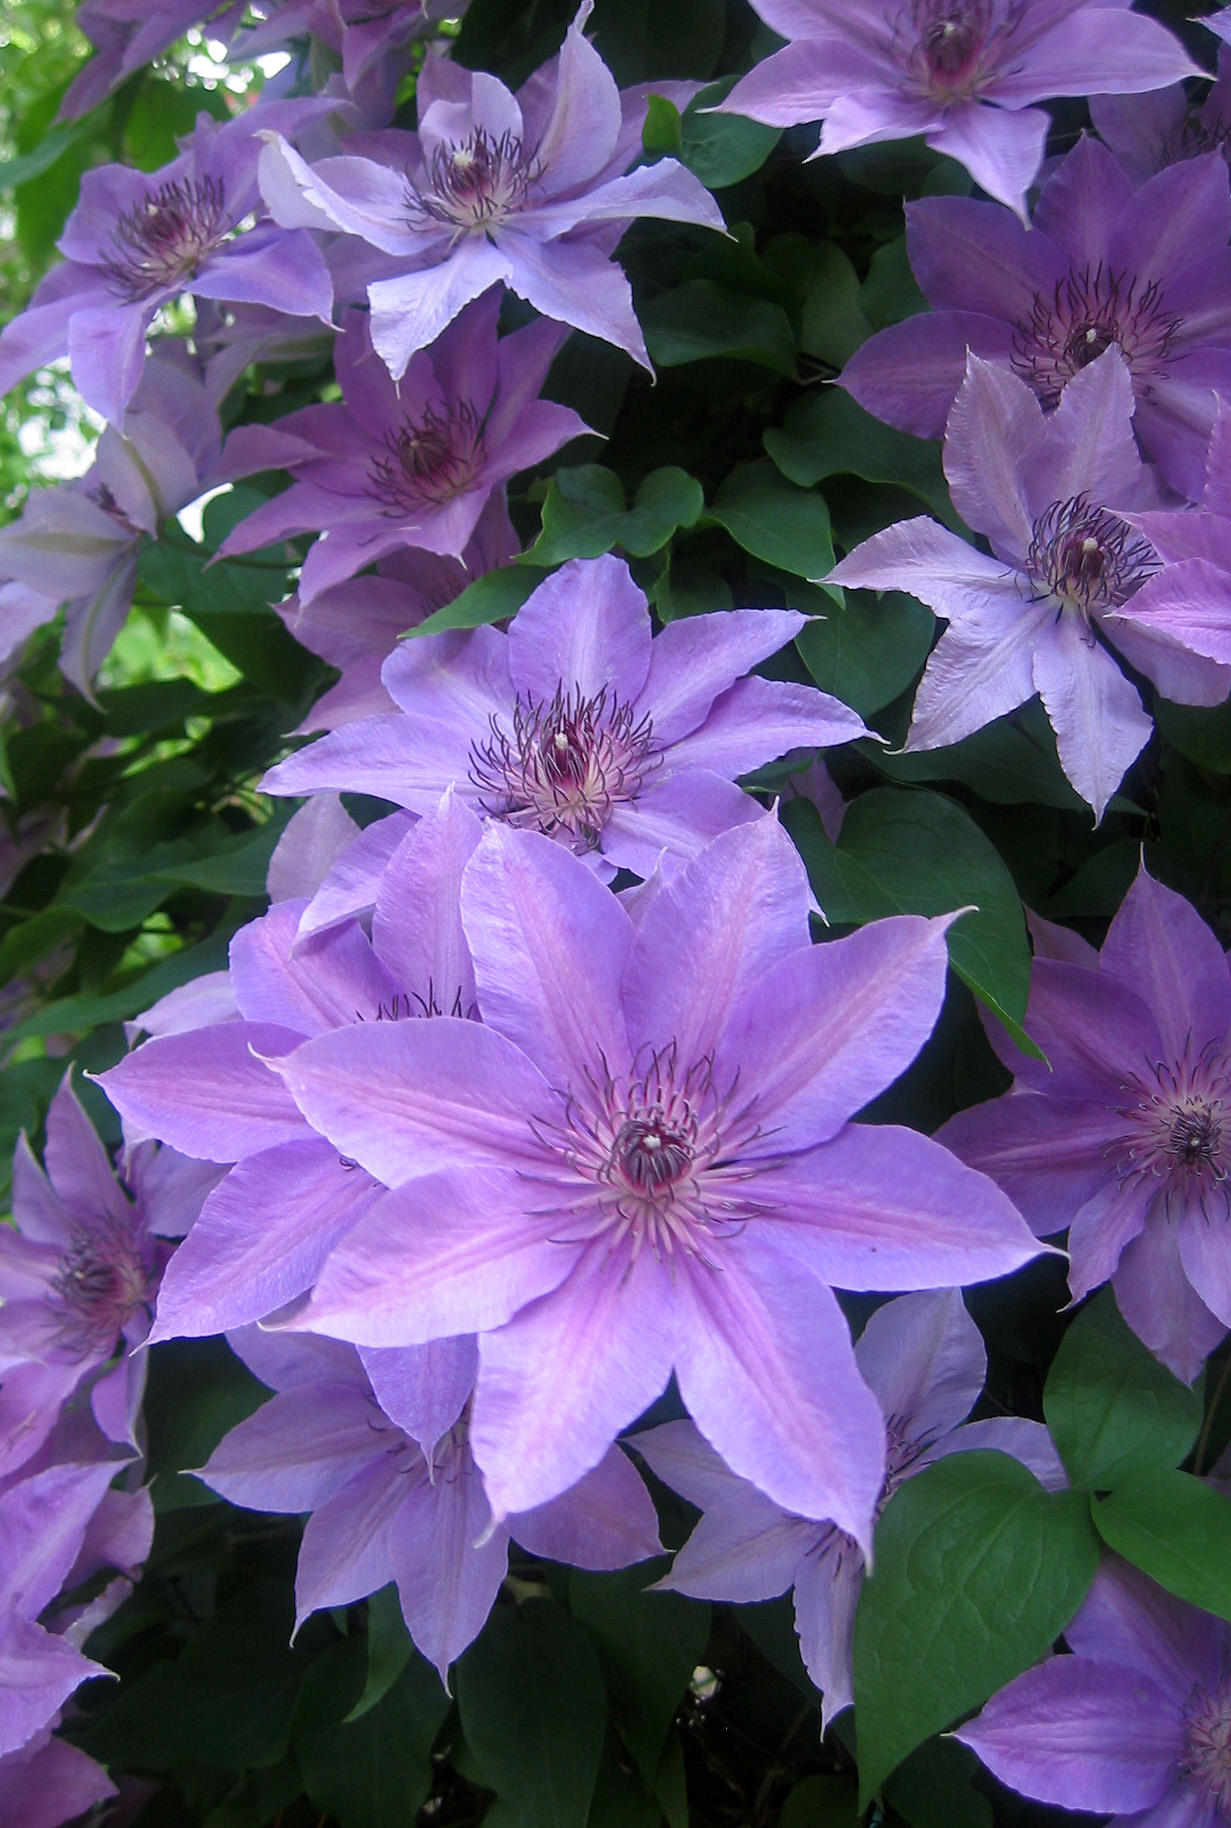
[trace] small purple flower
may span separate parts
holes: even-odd
[[[796,1627],[805,1666],[822,1695],[822,1728],[853,1701],[852,1650],[855,1610],[867,1570],[858,1544],[834,1526],[791,1515],[726,1467],[689,1421],[669,1423],[630,1440],[659,1478],[704,1512],[659,1588],[736,1603],[769,1599],[793,1587]],[[1009,1417],[961,1424],[982,1391],[987,1369],[984,1345],[956,1290],[900,1296],[873,1313],[854,1349],[855,1361],[886,1417],[887,1467],[877,1503],[878,1515],[899,1485],[942,1456],[977,1449],[1000,1450],[1020,1459],[1051,1490],[1066,1485],[1064,1470],[1043,1424]]]
[[[857,0],[754,0],[755,9],[770,27],[792,41],[740,80],[722,108],[780,127],[824,119],[818,156],[878,141],[922,135],[929,146],[962,162],[986,192],[1024,216],[1026,192],[1037,174],[1050,124],[1047,112],[1027,105],[1050,96],[1152,91],[1203,72],[1187,56],[1178,40],[1152,20],[1110,0]]]
[[[470,1381],[475,1365],[474,1341],[458,1338],[441,1347],[360,1355],[349,1345],[323,1339],[236,1335],[230,1341],[277,1395],[225,1437],[199,1476],[232,1502],[252,1509],[311,1513],[304,1532],[295,1587],[299,1621],[318,1609],[354,1603],[395,1581],[408,1632],[445,1682],[449,1667],[483,1627],[505,1577],[511,1537],[533,1554],[590,1569],[616,1569],[661,1553],[653,1504],[631,1463],[614,1445],[595,1468],[553,1502],[498,1522],[493,1519],[469,1444]],[[429,1410],[439,1431],[421,1439],[422,1422]]]
[[[1064,1634],[1072,1654],[1055,1656],[1014,1680],[956,1733],[1002,1781],[1023,1795],[1063,1807],[1131,1821],[1134,1828],[1223,1828],[1231,1819],[1231,1629],[1225,1621],[1174,1598],[1117,1557],[1103,1563],[1084,1604]]]
[[[322,532],[304,562],[297,593],[301,605],[388,554],[410,547],[459,558],[475,532],[484,506],[511,475],[539,463],[589,427],[569,408],[537,397],[564,332],[542,320],[498,341],[499,288],[460,312],[431,349],[415,354],[402,381],[396,385],[371,348],[365,315],[352,314],[335,348],[335,364],[344,402],[309,406],[268,426],[243,426],[228,439],[223,464],[231,477],[282,466],[292,472],[292,486],[239,523],[220,548],[219,556],[246,552],[309,529]]]
[[[858,1372],[832,1288],[945,1286],[1009,1272],[1033,1253],[1026,1229],[1002,1195],[915,1132],[846,1121],[904,1069],[932,1028],[945,991],[945,921],[889,920],[822,947],[808,943],[809,888],[799,857],[771,814],[723,833],[696,859],[636,898],[637,921],[580,860],[540,835],[491,823],[462,877],[462,914],[483,1022],[364,1024],[318,1037],[272,1063],[306,1116],[338,1149],[392,1189],[331,1253],[309,1300],[288,1325],[393,1347],[471,1332],[482,1334],[472,1440],[496,1517],[540,1505],[572,1485],[661,1392],[673,1367],[690,1414],[731,1467],[795,1513],[833,1518],[866,1546],[883,1471],[880,1414]]]
[[[720,831],[757,815],[757,806],[733,784],[735,779],[795,748],[841,744],[867,732],[857,714],[814,688],[739,676],[788,642],[805,621],[794,611],[744,610],[691,617],[671,624],[652,640],[647,601],[622,560],[608,557],[567,562],[531,594],[504,635],[491,627],[404,642],[387,661],[380,676],[399,710],[347,725],[276,766],[262,783],[267,791],[288,795],[328,788],[372,792],[412,811],[425,812],[451,784],[478,813],[525,829],[541,831],[588,858],[609,878],[621,866],[647,878],[663,852],[686,858]]]
[[[1029,1060],[991,1032],[993,1043],[1017,1078],[1009,1094],[957,1114],[937,1135],[952,1151],[999,1182],[1041,1236],[1069,1227],[1070,1289],[1078,1300],[1110,1278],[1121,1314],[1145,1344],[1179,1376],[1190,1382],[1231,1325],[1231,1137],[1226,1114],[1231,1087],[1231,968],[1211,931],[1186,901],[1151,878],[1143,867],[1108,931],[1102,950],[1082,963],[1036,953],[1025,1025],[1050,1064]]]
[[[267,222],[241,232],[241,224],[260,204],[255,180],[260,132],[280,127],[292,130],[330,104],[311,99],[263,105],[221,125],[202,113],[177,160],[149,175],[118,164],[95,168],[83,176],[80,199],[56,245],[66,259],[43,280],[27,310],[11,321],[0,337],[0,394],[24,375],[67,353],[82,398],[112,424],[117,426],[140,381],[146,354],[145,335],[160,306],[188,291],[209,298],[271,306],[283,313],[329,320],[333,295],[328,270],[311,234],[287,231]]]
[[[1096,130],[1126,172],[1138,185],[1168,166],[1215,151],[1227,159],[1231,154],[1231,45],[1223,44],[1218,50],[1217,79],[1195,107],[1181,83],[1144,97],[1092,96],[1089,110]]]
[[[344,156],[312,166],[274,135],[261,157],[260,187],[273,217],[289,227],[343,231],[394,258],[403,271],[369,286],[372,343],[396,380],[403,375],[414,352],[431,344],[464,304],[498,284],[507,285],[547,317],[616,344],[645,366],[650,366],[626,279],[610,256],[616,226],[645,215],[724,229],[721,213],[699,181],[675,160],[666,159],[624,175],[641,148],[638,135],[645,91],[623,99],[607,67],[582,34],[592,0],[583,0],[557,60],[532,76],[515,98],[496,77],[429,56],[418,79],[419,133],[401,136],[398,165]],[[386,135],[389,158],[396,142]]]
[[[1066,383],[1115,343],[1128,366],[1136,399],[1135,430],[1146,456],[1156,462],[1170,484],[1192,498],[1199,494],[1217,389],[1231,395],[1231,204],[1226,163],[1214,153],[1171,166],[1137,188],[1108,149],[1087,136],[1061,161],[1043,185],[1029,230],[999,206],[956,197],[928,198],[907,205],[907,244],[915,277],[933,309],[872,336],[849,362],[840,381],[870,413],[927,439],[939,437],[964,376],[968,352],[1015,371],[1049,411],[1057,404]]]
[[[316,593],[307,604],[295,595],[277,609],[288,629],[299,642],[338,669],[343,676],[315,704],[295,733],[314,734],[368,717],[395,712],[398,708],[381,681],[383,664],[397,648],[402,635],[451,602],[486,571],[511,562],[520,553],[520,543],[509,518],[503,489],[496,489],[489,498],[460,560],[412,548],[401,548],[378,561],[376,575],[355,578]]]
[[[1064,773],[1100,819],[1115,789],[1151,734],[1153,724],[1104,643],[1118,650],[1174,701],[1211,705],[1231,691],[1231,619],[1195,635],[1190,608],[1137,595],[1162,564],[1151,542],[1122,516],[1161,501],[1152,473],[1142,465],[1132,432],[1133,398],[1129,375],[1119,352],[1111,348],[1067,385],[1055,412],[1046,415],[1029,388],[1008,371],[970,355],[967,377],[948,420],[944,460],[954,504],[970,526],[988,537],[994,557],[988,557],[930,519],[915,519],[871,536],[830,574],[839,584],[910,591],[947,619],[949,627],[932,654],[917,693],[906,749],[946,747],[1039,693],[1054,729]]]
[[[156,1035],[100,1079],[125,1121],[174,1144],[189,1156],[237,1163],[208,1199],[164,1277],[152,1337],[201,1336],[260,1319],[300,1296],[313,1282],[330,1250],[372,1205],[382,1188],[348,1153],[340,1153],[306,1120],[271,1067],[274,1056],[294,1051],[305,1038],[340,1026],[389,1027],[443,1013],[464,1019],[474,1011],[474,979],[458,916],[458,880],[481,829],[472,815],[450,795],[437,811],[417,823],[386,863],[372,921],[372,940],[353,919],[314,936],[301,935],[304,899],[283,900],[232,940],[228,985],[215,982],[150,1014]]]
[[[108,1440],[133,1447],[133,1422],[144,1385],[145,1359],[128,1355],[147,1335],[155,1294],[169,1250],[152,1228],[168,1211],[155,1197],[148,1211],[141,1182],[153,1167],[149,1146],[135,1165],[131,1184],[117,1179],[107,1152],[66,1080],[51,1102],[46,1129],[45,1170],[39,1166],[23,1136],[13,1166],[13,1227],[0,1227],[0,1478],[28,1461],[52,1432],[62,1405],[80,1388],[87,1389],[93,1417]]]
[[[0,595],[17,597],[5,619],[5,640],[16,644],[64,607],[66,623],[60,665],[67,679],[85,694],[129,613],[141,546],[156,535],[165,520],[213,486],[218,470],[222,436],[214,395],[181,357],[182,346],[165,344],[149,361],[120,425],[103,431],[92,468],[77,481],[32,492],[18,520],[0,529],[0,577],[11,580]]]

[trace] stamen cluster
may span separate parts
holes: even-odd
[[[69,1246],[62,1254],[47,1297],[56,1345],[82,1358],[100,1353],[110,1354],[129,1319],[142,1307],[149,1308],[154,1270],[134,1223],[102,1215],[87,1224],[74,1225]]]
[[[1186,1750],[1181,1773],[1206,1792],[1210,1803],[1225,1818],[1231,1819],[1231,1678],[1215,1690],[1199,1688],[1194,1692],[1185,1721]]]
[[[1028,317],[1015,325],[1011,365],[1049,410],[1057,404],[1065,384],[1113,345],[1119,346],[1139,397],[1149,397],[1151,381],[1167,372],[1166,361],[1182,320],[1163,308],[1161,284],[1114,271],[1101,262],[1058,280],[1052,293],[1036,293]]]
[[[605,687],[592,697],[560,687],[549,703],[519,697],[514,710],[512,733],[493,717],[488,740],[471,747],[470,779],[483,797],[483,811],[513,825],[564,838],[575,851],[595,849],[615,806],[635,800],[646,777],[661,759],[649,716],[640,717]]]
[[[112,291],[127,303],[139,302],[161,291],[177,289],[193,276],[205,258],[225,240],[232,227],[227,211],[223,183],[209,176],[168,181],[118,218],[114,233],[114,255],[105,263]]]
[[[1144,1074],[1123,1088],[1133,1101],[1117,1108],[1130,1127],[1119,1145],[1118,1174],[1123,1182],[1138,1182],[1150,1175],[1161,1182],[1168,1215],[1174,1201],[1195,1198],[1208,1219],[1207,1203],[1217,1196],[1223,1216],[1231,1216],[1231,1199],[1227,1186],[1228,1170],[1224,1134],[1226,1101],[1231,1088],[1231,1062],[1212,1045],[1192,1057],[1187,1054],[1176,1063],[1154,1062]]]
[[[449,501],[472,486],[485,461],[482,416],[469,401],[459,401],[444,409],[430,403],[418,420],[410,420],[384,440],[388,455],[373,458],[369,471],[373,493],[389,513],[398,514]]]
[[[497,138],[479,126],[463,141],[437,147],[427,168],[425,183],[421,186],[408,179],[408,215],[413,226],[424,226],[424,219],[454,229],[458,235],[485,232],[522,207],[541,169],[534,150],[526,150],[520,137],[506,131]]]
[[[923,93],[945,103],[974,93],[988,77],[996,61],[990,53],[996,41],[1010,29],[1021,7],[1014,8],[1012,17],[993,26],[990,0],[912,0],[909,29],[911,41],[906,60],[909,71]]]
[[[1084,493],[1067,500],[1052,503],[1034,522],[1025,571],[1037,596],[1052,597],[1091,621],[1124,603],[1148,576],[1160,567],[1152,546],[1117,515],[1094,505]]]

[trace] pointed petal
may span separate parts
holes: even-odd
[[[457,1477],[419,1483],[407,1493],[389,1528],[391,1564],[406,1625],[417,1647],[445,1680],[449,1666],[481,1631],[500,1590],[508,1566],[508,1535],[504,1529],[490,1530],[491,1514],[479,1475],[471,1468]]]
[[[1100,968],[1147,1002],[1157,1021],[1167,1059],[1178,1060],[1191,1048],[1197,1055],[1212,1041],[1220,1041],[1231,1025],[1231,976],[1223,950],[1211,929],[1187,900],[1151,877],[1143,865],[1109,928],[1100,956]]]
[[[230,972],[240,1010],[248,1021],[273,1024],[307,1037],[358,1021],[377,1019],[382,1009],[397,1009],[400,985],[375,956],[371,945],[356,922],[302,940],[298,939],[303,903],[277,904],[268,914],[240,929],[230,942]]]
[[[1137,692],[1104,650],[1091,642],[1067,614],[1036,643],[1032,659],[1033,677],[1056,736],[1060,761],[1070,782],[1094,810],[1097,824],[1124,775],[1152,735],[1152,721],[1144,712]]]
[[[482,827],[473,813],[451,789],[434,812],[425,816],[400,843],[380,878],[372,921],[373,945],[378,958],[412,997],[423,999],[428,1009],[468,1016],[475,1003],[475,984],[470,952],[461,923],[460,890],[462,874],[478,843]]]
[[[98,1079],[126,1122],[194,1157],[222,1163],[304,1137],[304,1120],[287,1091],[265,1060],[299,1045],[300,1035],[270,1025],[238,1021],[149,1040]]]
[[[1175,1229],[1156,1211],[1122,1254],[1112,1281],[1117,1303],[1123,1318],[1148,1348],[1182,1380],[1191,1384],[1207,1357],[1224,1338],[1228,1328],[1209,1309],[1188,1280],[1182,1263]]]
[[[630,704],[640,693],[650,665],[651,631],[646,596],[636,585],[624,561],[610,554],[591,560],[574,559],[565,563],[532,592],[511,623],[508,646],[510,670],[517,695],[550,705],[558,689],[590,699],[606,689],[613,699]]]
[[[879,1308],[870,1318],[855,1347],[856,1362],[886,1415],[895,1415],[911,1441],[934,1440],[958,1427],[981,1394],[986,1374],[986,1353],[979,1330],[968,1314],[958,1289],[903,1295]]]
[[[867,733],[861,718],[838,700],[811,687],[753,677],[736,683],[714,703],[701,726],[678,741],[667,754],[669,768],[708,769],[730,780],[750,772],[797,748],[828,748],[850,742]]]
[[[855,1614],[865,1575],[863,1559],[853,1544],[839,1537],[828,1553],[817,1552],[802,1562],[796,1574],[794,1600],[796,1630],[805,1667],[822,1695],[822,1727],[853,1703],[853,1639]]]
[[[567,1491],[549,1503],[510,1519],[510,1527],[517,1541],[532,1554],[587,1569],[602,1570],[624,1567],[663,1553],[654,1505],[639,1475],[618,1446],[613,1446],[596,1466]]]
[[[454,1425],[472,1391],[478,1367],[477,1342],[470,1334],[416,1346],[396,1348],[362,1347],[359,1354],[376,1396],[386,1414],[428,1453]]]
[[[656,742],[674,744],[701,725],[712,704],[753,667],[786,645],[805,624],[806,618],[794,611],[738,609],[714,614],[684,617],[669,623],[652,641],[648,673],[638,708],[651,717]]]
[[[275,1395],[255,1413],[228,1432],[199,1473],[204,1482],[236,1505],[255,1510],[296,1513],[314,1510],[362,1470],[385,1457],[384,1438],[373,1429],[374,1410],[369,1396],[357,1385],[308,1384]]]
[[[1041,1092],[1021,1091],[960,1112],[939,1129],[935,1139],[968,1165],[991,1177],[1009,1196],[1038,1235],[1047,1236],[1065,1229],[1081,1207],[1115,1178],[1113,1148],[1123,1136],[1124,1122],[1114,1107],[1089,1099],[1073,1099]]]

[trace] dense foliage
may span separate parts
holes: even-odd
[[[12,1220],[0,1226],[0,1827],[398,1828],[413,1822],[510,1828],[1024,1828],[1116,1817],[1151,1828],[1231,1825],[1231,550],[1231,12],[1194,24],[1172,0],[755,0],[260,1],[20,1],[3,22],[0,388],[0,1151]]]

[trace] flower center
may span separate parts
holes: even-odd
[[[410,420],[384,440],[387,454],[372,459],[369,469],[373,493],[389,514],[400,514],[447,502],[472,487],[486,460],[482,419],[473,405],[463,400],[444,410],[432,403],[418,420]]]
[[[1134,1101],[1118,1108],[1119,1114],[1128,1120],[1129,1129],[1115,1146],[1120,1151],[1116,1170],[1122,1182],[1137,1183],[1149,1175],[1160,1181],[1168,1214],[1173,1200],[1195,1199],[1208,1219],[1207,1202],[1217,1195],[1224,1216],[1231,1216],[1224,1131],[1224,1108],[1231,1085],[1231,1062],[1212,1045],[1194,1057],[1186,1056],[1173,1065],[1156,1062],[1122,1089]]]
[[[1037,596],[1049,596],[1089,621],[1119,607],[1160,564],[1151,545],[1115,514],[1093,506],[1086,495],[1080,495],[1063,502],[1054,502],[1034,522],[1025,571]]]
[[[119,217],[114,232],[114,256],[105,263],[112,291],[129,303],[145,300],[160,291],[178,288],[195,273],[204,259],[224,241],[232,226],[226,213],[224,188],[218,180],[208,177],[199,180],[183,179],[168,182]]]
[[[493,717],[488,741],[471,746],[470,779],[481,795],[482,809],[490,816],[561,839],[577,852],[599,847],[605,824],[617,806],[635,801],[645,778],[662,757],[648,717],[638,720],[632,708],[618,700],[606,687],[590,698],[561,686],[548,704],[520,697],[514,709],[511,734]]]
[[[508,132],[496,138],[476,127],[465,141],[439,146],[433,153],[422,188],[408,179],[408,210],[412,226],[423,226],[423,217],[453,229],[457,234],[482,233],[498,225],[524,204],[529,188],[541,172],[535,152],[526,150],[520,138]]]
[[[1204,121],[1199,116],[1189,113],[1179,126],[1170,133],[1160,145],[1155,163],[1156,170],[1160,171],[1172,165],[1200,157],[1211,152],[1217,152],[1231,163],[1231,124],[1216,120]]]
[[[559,1173],[543,1173],[545,1183],[561,1191],[562,1203],[543,1212],[568,1216],[569,1226],[556,1241],[576,1243],[607,1235],[612,1249],[626,1244],[631,1262],[647,1247],[662,1261],[681,1253],[714,1267],[708,1254],[714,1241],[737,1235],[757,1210],[756,1201],[736,1189],[773,1165],[771,1161],[744,1162],[739,1155],[762,1134],[753,1117],[754,1099],[737,1106],[735,1080],[724,1090],[715,1085],[712,1055],[684,1065],[675,1042],[661,1049],[643,1048],[622,1078],[612,1076],[604,1063],[579,1092],[570,1088],[563,1123],[536,1127],[536,1136],[558,1157]]]
[[[82,1357],[109,1353],[136,1310],[148,1306],[153,1280],[153,1267],[133,1224],[106,1218],[92,1224],[75,1226],[67,1250],[61,1255],[55,1276],[50,1280],[48,1300],[54,1317],[54,1332],[58,1345]]]
[[[989,18],[986,0],[913,0],[912,19],[917,45],[915,61],[927,91],[941,99],[951,99],[977,81],[982,72],[977,65],[988,36]]]
[[[1114,344],[1119,347],[1139,397],[1149,397],[1153,380],[1165,373],[1168,354],[1182,320],[1164,310],[1160,283],[1113,272],[1100,264],[1057,282],[1052,294],[1036,293],[1029,317],[1015,325],[1011,366],[1031,386],[1046,409],[1056,406],[1066,383]]]
[[[1205,1792],[1209,1801],[1225,1819],[1231,1819],[1231,1683],[1225,1681],[1220,1689],[1213,1691],[1198,1687],[1191,1698],[1185,1720],[1186,1747],[1182,1773]]]

